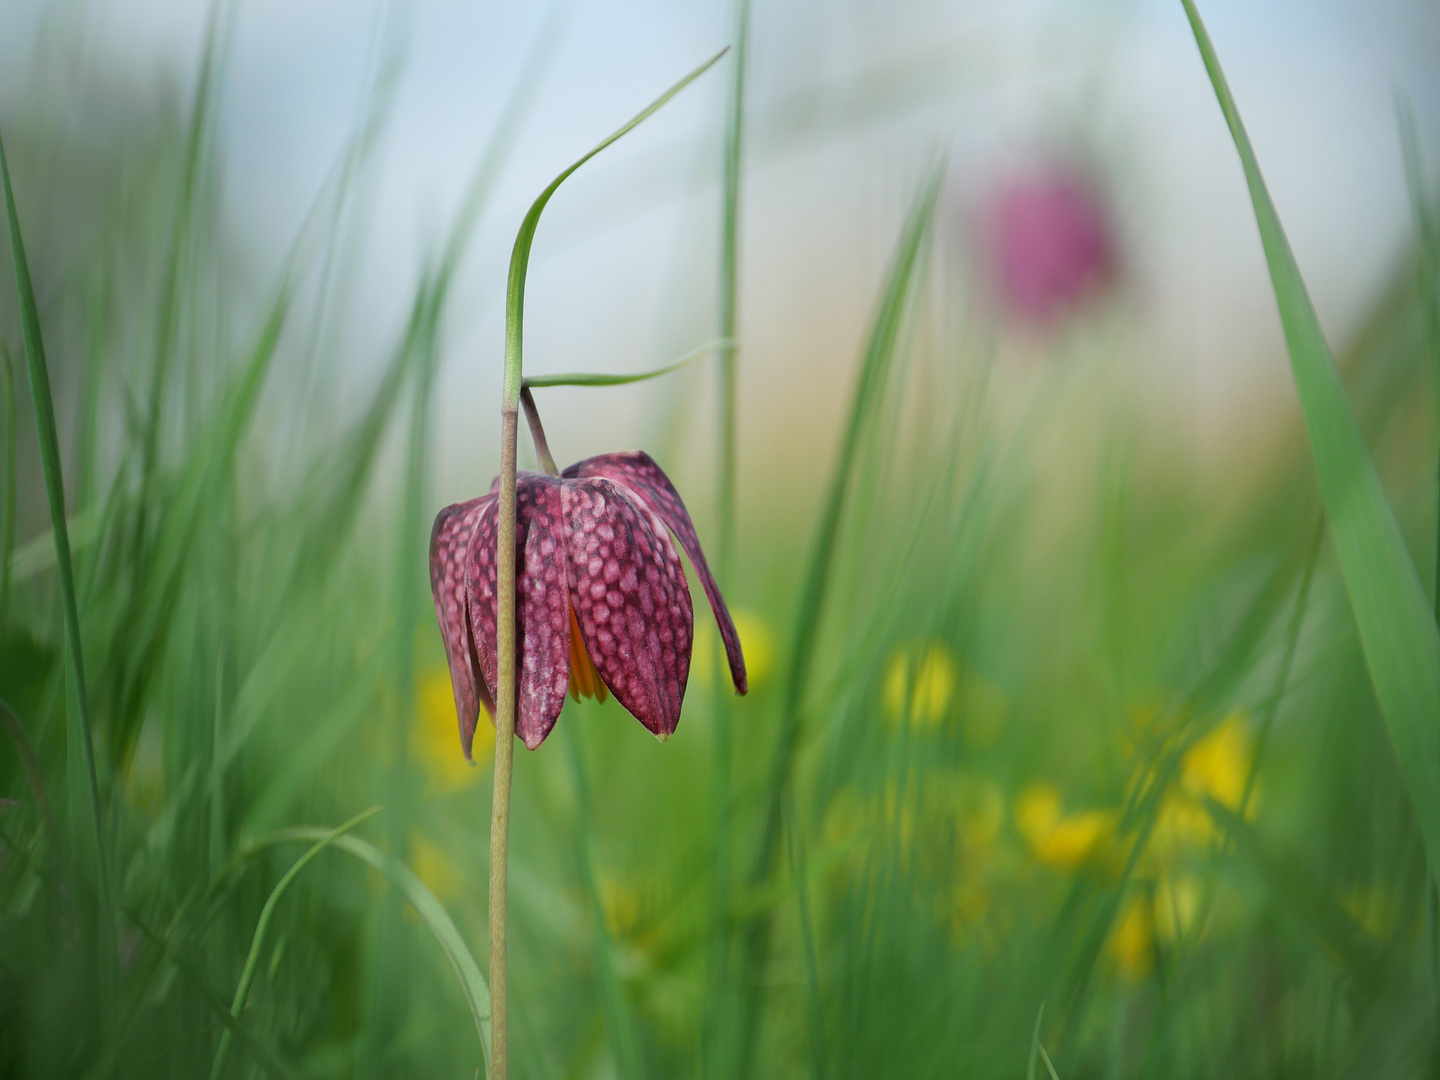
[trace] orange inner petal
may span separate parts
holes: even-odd
[[[609,692],[588,654],[575,613],[572,606],[570,612],[570,669],[569,692],[577,702],[583,697],[593,697],[602,702],[606,700]]]

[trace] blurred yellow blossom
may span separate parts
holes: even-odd
[[[933,727],[945,718],[955,693],[959,671],[954,653],[944,642],[937,640],[910,642],[894,651],[887,662],[882,688],[884,711],[887,720],[897,723],[908,720],[920,725]]]
[[[742,647],[749,687],[753,690],[764,683],[773,671],[777,654],[775,636],[767,620],[756,612],[744,609],[735,609],[730,612]],[[717,635],[713,622],[696,618],[690,673],[702,687],[708,688],[712,683],[717,643]]]
[[[1177,877],[1165,876],[1152,886],[1133,891],[1123,906],[1107,941],[1107,951],[1120,976],[1129,981],[1138,981],[1150,973],[1158,945],[1173,947],[1194,925],[1201,904],[1200,887],[1192,876],[1182,875]]]
[[[1129,981],[1139,981],[1149,973],[1154,959],[1153,934],[1153,918],[1149,897],[1135,892],[1125,903],[1107,942],[1107,951],[1121,977]]]
[[[1233,811],[1239,811],[1252,758],[1251,738],[1242,713],[1233,712],[1189,748],[1181,759],[1177,783],[1165,796],[1153,829],[1151,849],[1163,856],[1186,844],[1199,846],[1212,842],[1216,829],[1203,800],[1210,798]],[[1255,801],[1253,793],[1245,814],[1252,814]]]
[[[1030,784],[1016,801],[1015,818],[1017,829],[1038,861],[1055,869],[1073,870],[1105,853],[1114,834],[1118,818],[1114,811],[1093,809],[1063,814],[1060,793],[1053,784],[1041,781]]]
[[[1187,792],[1196,796],[1208,796],[1233,811],[1238,812],[1250,766],[1252,750],[1250,734],[1242,714],[1237,711],[1230,714],[1186,752],[1181,762],[1181,781]]]
[[[438,899],[445,903],[460,896],[463,890],[462,877],[452,862],[436,844],[422,832],[412,831],[409,838],[410,861],[415,874]]]
[[[410,735],[411,752],[422,764],[432,787],[446,793],[460,790],[478,779],[482,771],[480,767],[493,753],[493,740],[485,737],[485,730],[478,730],[472,749],[476,763],[473,767],[466,761],[460,745],[458,722],[448,669],[441,667],[432,667],[423,671],[418,680],[417,705]],[[482,707],[479,725],[487,725],[486,716]]]

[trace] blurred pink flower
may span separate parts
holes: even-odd
[[[990,199],[985,222],[991,269],[1002,305],[1013,317],[1047,327],[1097,294],[1113,279],[1116,268],[1115,242],[1108,214],[1095,188],[1081,172],[1063,166],[1049,165],[1009,178],[998,186]]]

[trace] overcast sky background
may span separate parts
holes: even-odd
[[[743,249],[743,467],[759,475],[797,433],[824,441],[842,402],[881,274],[907,202],[937,146],[951,162],[945,226],[961,238],[966,207],[1004,170],[1046,151],[1080,154],[1109,180],[1123,233],[1135,317],[1211,439],[1223,436],[1227,417],[1290,392],[1277,319],[1240,170],[1178,0],[1037,0],[1000,4],[906,0],[755,0]],[[240,0],[222,85],[222,156],[229,218],[258,268],[277,265],[356,118],[386,24],[407,42],[403,81],[381,153],[355,327],[357,381],[396,333],[423,254],[434,249],[544,17],[545,5],[423,0],[399,6],[364,0]],[[1434,178],[1440,171],[1440,4],[1391,0],[1208,0],[1201,7],[1331,340],[1343,343],[1402,249],[1410,222],[1394,111],[1397,92],[1413,102]],[[569,182],[551,206],[536,242],[527,311],[527,370],[638,370],[661,364],[712,335],[718,152],[726,71],[719,68]],[[464,496],[494,469],[494,394],[499,382],[504,271],[514,230],[528,203],[559,169],[729,39],[729,3],[573,0],[546,79],[458,282],[440,399],[441,497]],[[35,43],[45,21],[76,20],[86,25],[87,63],[142,84],[192,84],[209,5],[193,0],[0,1],[0,106],[34,86]],[[677,389],[554,392],[546,403],[556,455],[565,462],[647,434],[645,407]]]

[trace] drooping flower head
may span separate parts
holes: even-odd
[[[539,746],[554,726],[567,694],[604,698],[607,691],[659,738],[667,739],[676,729],[689,673],[693,636],[693,612],[687,580],[671,537],[672,532],[689,556],[716,617],[736,692],[744,694],[748,686],[738,636],[681,498],[658,465],[647,454],[638,451],[597,456],[567,467],[559,477],[522,471],[517,478],[516,547],[517,587],[516,733],[531,750]],[[498,673],[497,636],[498,478],[488,495],[443,509],[433,524],[430,551],[432,591],[449,665],[463,749],[468,759],[481,704],[493,716]]]

